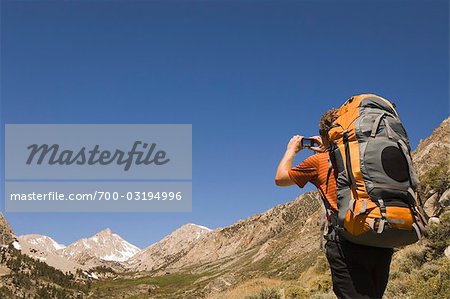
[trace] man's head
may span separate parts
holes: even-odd
[[[330,145],[328,138],[328,131],[332,128],[333,124],[337,117],[336,113],[337,109],[332,108],[323,114],[320,121],[319,128],[319,132],[322,139],[323,145],[327,149]]]

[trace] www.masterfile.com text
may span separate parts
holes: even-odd
[[[109,201],[126,200],[130,201],[134,200],[149,201],[171,201],[175,200],[178,201],[182,200],[183,196],[182,192],[178,191],[135,191],[123,192],[97,191],[90,193],[73,193],[53,192],[42,193],[30,192],[32,193],[11,193],[8,200],[15,201]]]

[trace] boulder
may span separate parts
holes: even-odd
[[[445,209],[446,210],[450,208],[450,189],[449,189],[445,191],[440,198],[438,203],[441,211],[438,212],[442,213]]]
[[[424,206],[424,210],[426,214],[430,217],[437,216],[440,209],[439,204],[439,194],[437,193],[435,193],[425,201]]]
[[[431,217],[428,219],[428,223],[429,225],[434,224],[439,224],[440,222],[439,218],[437,217]]]

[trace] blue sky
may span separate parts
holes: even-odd
[[[60,242],[67,244],[108,227],[139,247],[146,247],[188,221],[214,228],[224,226],[293,199],[303,191],[295,187],[281,189],[274,185],[275,169],[290,137],[295,134],[316,135],[320,115],[330,107],[338,107],[352,94],[372,92],[393,100],[409,134],[413,148],[449,115],[449,1],[119,1],[1,1],[1,123],[15,123],[191,123],[193,127],[193,212],[186,213],[4,213],[17,234],[36,233],[48,235]],[[308,153],[301,153],[296,162],[306,157]],[[4,163],[2,134],[2,167]]]

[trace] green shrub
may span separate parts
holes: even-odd
[[[426,188],[427,186],[440,194],[444,193],[448,189],[450,188],[449,165],[450,164],[448,160],[442,161],[437,165],[429,170],[421,176],[420,181],[421,179],[422,188]]]
[[[411,277],[411,298],[450,298],[450,261],[446,258],[441,258],[438,262],[430,264],[425,266],[418,272],[416,277]]]
[[[110,267],[102,266],[99,266],[92,268],[89,270],[100,274],[110,273],[115,274],[116,272]]]
[[[328,276],[325,276],[320,279],[315,280],[312,285],[312,290],[313,288],[314,292],[326,293],[331,291],[332,289],[332,283],[331,276],[327,275]]]
[[[450,245],[450,212],[446,212],[440,218],[440,223],[431,225],[427,228],[428,232],[428,236],[420,243],[401,249],[394,255],[388,287],[384,298],[407,298],[416,299],[429,298],[431,299],[450,298],[450,261],[443,253],[446,247]]]
[[[270,288],[266,288],[264,289],[263,289],[256,295],[248,296],[244,298],[246,299],[281,299],[281,295],[280,294],[276,289]]]
[[[413,247],[411,248],[407,248],[402,252],[399,253],[400,255],[394,263],[397,267],[396,267],[399,272],[409,274],[415,269],[420,268],[427,260],[427,250],[421,246],[417,248]],[[391,278],[398,274],[394,271],[390,276]]]
[[[314,267],[316,268],[314,269],[317,274],[326,274],[329,269],[329,265],[325,256],[318,256],[316,263]]]
[[[305,299],[310,297],[309,292],[308,293],[305,289],[298,287],[291,287],[286,289],[285,294],[286,299]]]
[[[388,284],[387,289],[386,289],[384,298],[389,299],[394,298],[396,298],[394,299],[408,297],[404,295],[407,294],[411,289],[410,283],[408,279],[408,275],[404,275],[406,274],[400,272],[394,271],[396,273],[395,278],[391,275],[390,275]]]
[[[447,247],[450,246],[450,211],[441,215],[439,224],[434,224],[429,226],[427,230],[428,230],[428,237],[429,241],[427,244],[427,248],[429,251],[430,257],[432,258],[441,256]]]
[[[14,297],[13,293],[9,290],[8,289],[6,286],[2,286],[1,288],[0,286],[0,298],[10,299],[14,298]]]

